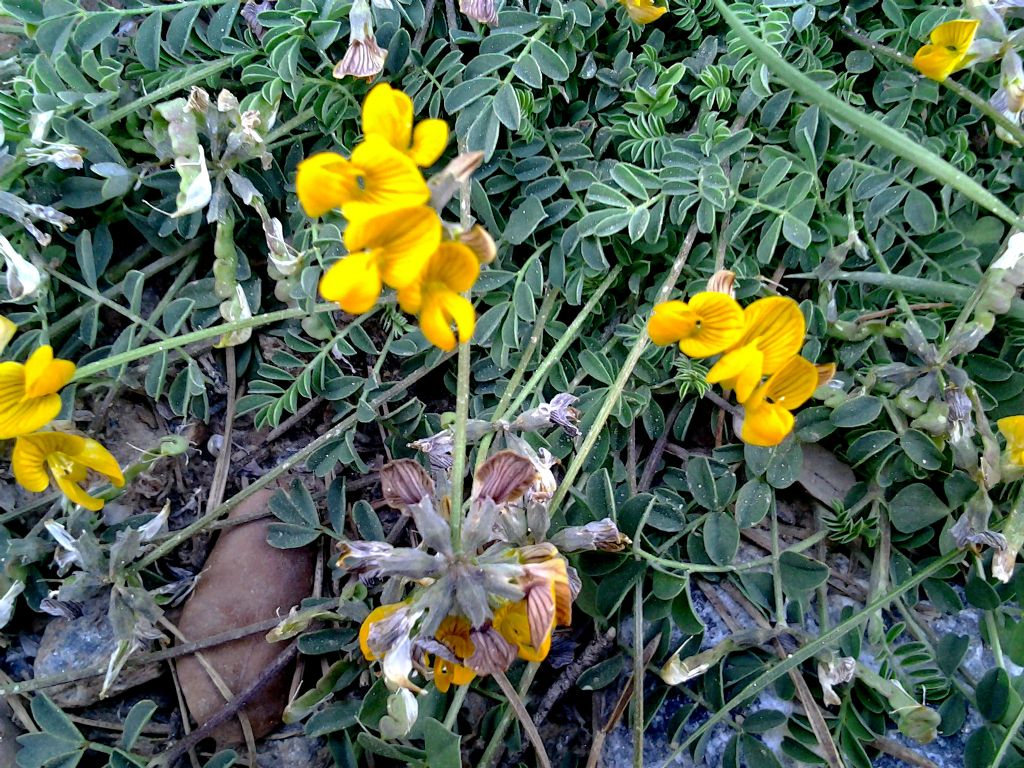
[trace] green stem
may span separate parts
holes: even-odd
[[[618,402],[635,367],[649,344],[649,337],[643,331],[635,341],[623,365],[608,392],[579,450],[575,455],[552,499],[549,509],[552,514],[558,509],[573,485],[600,436],[604,426]],[[679,253],[676,257],[656,298],[655,304],[667,300],[674,286],[697,237],[697,227],[695,223],[690,226]]]
[[[443,724],[447,729],[452,729],[456,722],[459,713],[470,688],[469,684],[457,686],[451,703],[445,717]]]
[[[122,16],[147,15],[153,13],[165,13],[178,11],[197,6],[203,8],[224,5],[228,0],[187,0],[180,2],[160,5],[135,7],[122,9],[110,8],[104,8],[102,12]],[[89,11],[80,10],[79,15],[85,17],[90,15]]]
[[[776,625],[783,627],[787,626],[785,607],[786,603],[783,588],[781,572],[779,538],[778,516],[777,505],[773,502],[771,506],[771,554]]]
[[[686,563],[656,556],[638,548],[635,553],[638,557],[670,570],[693,573],[739,573],[770,565],[773,561],[773,556],[767,556],[736,565],[721,566],[695,563]],[[796,553],[805,551],[826,538],[827,532],[823,531],[818,531],[785,550]]]
[[[891,127],[874,116],[857,109],[844,102],[791,64],[740,20],[725,0],[713,0],[715,6],[728,25],[757,58],[785,84],[812,104],[816,105],[836,119],[849,125],[878,145],[908,160],[940,182],[957,190],[987,211],[1000,217],[1013,226],[1024,228],[1024,221],[994,195],[973,179],[926,148],[922,143]]]
[[[287,137],[294,129],[313,118],[315,114],[314,109],[308,109],[299,113],[289,120],[271,131],[264,139],[265,143],[269,145],[281,137]]]
[[[80,381],[112,368],[116,368],[126,363],[145,358],[159,352],[173,350],[195,343],[208,340],[234,331],[258,327],[286,320],[302,318],[311,313],[302,308],[288,308],[195,331],[147,345],[88,364],[77,369],[72,381]],[[332,305],[318,305],[313,308],[313,312],[336,308]]]
[[[203,530],[240,503],[304,461],[317,450],[356,427],[358,423],[357,413],[353,413],[339,422],[326,432],[245,488],[186,527],[177,531],[134,564],[133,569],[138,571],[154,563],[160,558],[172,551],[185,541]],[[439,365],[452,356],[448,354],[440,357],[434,365],[421,368],[398,382],[369,402],[370,409],[377,409],[397,396],[403,393],[416,382],[431,372]]]
[[[791,279],[812,279],[844,281],[872,285],[953,302],[968,302],[974,294],[973,288],[928,279],[892,274],[886,274],[875,272],[854,272],[838,271],[822,275],[811,273],[802,273],[787,275]],[[1006,317],[1024,322],[1024,302],[1019,298],[1014,298]]]
[[[511,706],[507,706],[504,710],[495,730],[490,739],[476,768],[490,768],[496,760],[503,745],[506,732],[515,714]],[[524,699],[539,668],[539,663],[529,663],[523,673],[519,683],[518,694],[520,699]]]
[[[643,768],[644,728],[644,691],[645,665],[644,661],[643,578],[636,583],[634,590],[633,621],[633,705],[632,709],[633,761],[634,768]]]
[[[901,595],[914,588],[962,556],[962,552],[954,551],[934,560],[896,588],[870,602],[860,611],[792,653],[785,659],[764,672],[730,699],[673,751],[666,761],[666,765],[729,716],[730,712],[746,702],[793,669],[839,641],[845,636],[859,627],[866,619]]]
[[[1021,705],[1013,721],[1004,736],[991,763],[996,768],[1000,768],[1002,761],[1015,737],[1019,734],[1024,726],[1024,705]]]
[[[467,437],[466,438],[470,392],[471,364],[470,343],[459,344],[458,353],[456,405],[454,431],[453,462],[451,471],[450,494],[451,505],[450,516],[451,537],[453,549],[457,553],[462,551],[461,531],[462,515],[462,502],[465,477]]]

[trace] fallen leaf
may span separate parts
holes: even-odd
[[[308,548],[282,550],[269,546],[266,541],[270,519],[262,519],[229,529],[220,535],[199,578],[198,585],[184,608],[178,627],[188,641],[196,641],[286,613],[311,593],[311,582],[314,569],[314,549]],[[285,648],[285,644],[267,642],[262,632],[200,651],[234,695],[248,688]],[[177,667],[180,684],[193,719],[200,726],[222,709],[226,701],[196,657],[191,655],[180,659]],[[292,672],[287,668],[267,683],[245,709],[256,738],[266,735],[280,724]],[[233,510],[229,517],[236,518],[266,509],[273,492],[266,490],[254,494]],[[232,718],[212,733],[219,746],[241,743],[243,736],[238,719]]]
[[[816,444],[803,444],[803,463],[799,482],[810,495],[828,507],[832,507],[834,501],[842,501],[857,480],[851,468],[839,460],[828,450]]]

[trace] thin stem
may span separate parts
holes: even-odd
[[[911,162],[943,184],[955,189],[987,211],[1000,217],[1013,226],[1024,228],[1024,221],[997,197],[976,181],[938,156],[919,141],[888,125],[873,115],[864,112],[844,102],[787,61],[743,22],[739,18],[726,0],[712,0],[724,20],[737,36],[779,80],[836,119],[848,125],[883,148]]]
[[[994,757],[991,763],[992,766],[998,767],[1002,765],[1002,761],[1015,737],[1019,734],[1024,726],[1024,705],[1021,705],[1013,721],[1006,731]]]
[[[785,608],[786,603],[783,589],[781,572],[779,538],[778,516],[777,503],[771,503],[771,555],[774,595],[775,609],[775,621],[777,626],[787,627]]]
[[[505,735],[515,714],[511,708],[506,708],[503,713],[490,739],[476,768],[490,768],[496,761],[503,746]],[[538,663],[529,663],[524,671],[520,680],[518,695],[520,701],[525,696],[540,666]]]
[[[456,722],[459,713],[470,688],[469,684],[457,686],[453,698],[446,715],[443,724],[447,729],[452,729]]]
[[[550,509],[553,514],[560,506],[569,492],[599,438],[605,424],[616,406],[635,367],[649,344],[649,339],[646,333],[641,333],[637,338],[624,363],[604,400],[598,413],[580,449],[575,455],[551,502]],[[656,298],[656,303],[664,301],[668,298],[695,242],[698,231],[695,223],[690,226],[681,248],[674,261]]]
[[[506,697],[512,709],[518,717],[523,728],[535,751],[536,763],[543,768],[551,768],[551,764],[546,752],[543,741],[519,694],[509,681],[504,672],[498,671],[492,675]]]
[[[451,536],[453,549],[457,553],[462,551],[461,533],[462,509],[467,440],[466,435],[469,407],[471,367],[470,343],[462,343],[458,349],[457,383],[453,454],[450,495],[451,504],[450,519]]]
[[[643,631],[644,626],[643,617],[643,580],[639,579],[634,589],[633,626],[634,637],[633,642],[633,705],[632,709],[633,761],[634,768],[643,768],[644,730],[644,692],[643,685],[645,673]]]

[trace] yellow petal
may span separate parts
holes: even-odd
[[[422,293],[422,281],[416,280],[397,291],[397,298],[399,305],[404,312],[415,315],[419,313],[422,307],[423,294]]]
[[[370,90],[364,101],[362,113],[362,127],[365,136],[377,135],[401,152],[405,153],[409,150],[413,119],[413,105],[411,99],[403,92],[382,82]]]
[[[368,311],[374,306],[383,288],[380,273],[372,253],[360,252],[345,257],[328,269],[320,281],[320,293],[326,300],[337,302],[343,311],[353,314],[360,314]]]
[[[958,51],[951,51],[947,48],[931,44],[926,44],[919,49],[914,56],[913,67],[926,77],[935,81],[942,82],[958,69],[963,57]]]
[[[682,352],[690,357],[707,357],[721,352],[735,344],[744,331],[744,313],[734,299],[727,295],[716,292],[700,292],[692,297],[688,303],[688,307],[696,316],[695,327],[690,334],[681,338],[679,346]]]
[[[404,603],[394,603],[379,606],[368,614],[361,625],[359,632],[359,644],[365,658],[369,661],[375,660],[381,657],[372,652],[368,645],[368,640],[369,632],[373,624],[387,617],[404,605]]]
[[[965,53],[972,43],[980,24],[979,20],[974,19],[966,20],[947,21],[934,28],[930,34],[930,42],[935,45],[956,49]]]
[[[90,495],[80,486],[75,482],[74,478],[57,474],[55,477],[56,483],[65,496],[74,503],[92,511],[97,511],[103,508],[104,504],[103,500]]]
[[[752,393],[761,382],[764,365],[764,355],[756,345],[750,344],[727,353],[711,368],[706,377],[707,382],[711,384],[720,383],[724,389],[736,391],[737,402],[742,403],[749,399]]]
[[[472,250],[466,246],[452,241],[447,241],[442,243],[432,257],[429,264],[425,278],[425,282],[438,281],[442,283],[451,291],[458,293],[463,293],[470,290],[478,278],[480,270],[479,262]]]
[[[446,351],[454,350],[456,343],[456,339],[451,329],[449,320],[444,315],[442,304],[437,295],[428,297],[424,302],[419,317],[420,327],[426,339],[436,346]]]
[[[80,451],[73,457],[76,462],[106,477],[115,487],[124,487],[125,480],[120,467],[115,457],[101,444],[95,440],[86,438]]]
[[[34,432],[47,424],[59,414],[61,407],[60,395],[51,394],[36,398],[25,399],[25,366],[15,362],[0,363],[0,439],[8,439]]]
[[[654,21],[661,17],[667,11],[667,7],[658,7],[654,6],[652,0],[619,0],[624,5],[631,20],[641,25],[645,25]]]
[[[765,399],[790,411],[795,410],[810,398],[818,385],[818,371],[815,365],[800,356],[794,356],[779,368],[777,372],[771,376],[764,386],[763,395]]]
[[[444,293],[441,298],[445,314],[455,325],[458,332],[459,342],[463,344],[468,343],[472,337],[475,327],[475,313],[472,303],[461,295],[453,293]]]
[[[744,309],[746,327],[736,347],[754,343],[764,354],[763,373],[768,374],[774,373],[784,363],[799,352],[802,347],[806,330],[804,318],[797,303],[792,298],[775,296],[761,299],[753,302]]]
[[[418,166],[427,167],[437,162],[447,146],[449,133],[448,125],[444,120],[436,119],[425,119],[417,124],[414,131],[412,144],[409,150],[408,154]]]
[[[663,346],[678,342],[685,336],[691,333],[696,324],[696,316],[684,301],[673,300],[655,305],[647,325],[648,334],[655,345]]]
[[[46,446],[36,435],[18,436],[13,450],[11,460],[13,472],[16,482],[29,491],[36,493],[45,491],[51,481],[46,470]]]
[[[16,333],[18,326],[5,316],[0,315],[0,353],[2,353],[10,341]]]
[[[1007,441],[1008,447],[1019,446],[1024,446],[1024,415],[1019,415],[1001,418],[997,422],[998,429]]]
[[[740,433],[741,439],[747,444],[764,447],[770,447],[778,445],[792,430],[795,420],[791,412],[783,407],[762,402],[755,407],[745,408]]]
[[[36,398],[57,393],[74,375],[76,368],[75,364],[70,361],[59,359],[54,359],[52,347],[48,345],[43,345],[34,351],[27,360],[25,364],[25,398]]]
[[[346,247],[350,253],[366,250],[372,252],[384,283],[396,288],[402,288],[420,277],[431,257],[440,245],[442,229],[440,219],[434,210],[425,205],[409,209],[399,209],[369,219],[351,222],[345,230],[344,239]]]
[[[333,209],[340,207],[359,191],[356,173],[349,160],[335,153],[325,152],[314,155],[299,163],[295,182],[297,195],[306,214],[311,217],[321,216]]]
[[[411,159],[393,147],[380,136],[370,135],[353,150],[351,162],[361,176],[361,186],[358,192],[341,204],[342,212],[350,222],[375,216],[391,210],[420,206],[428,201],[430,193],[422,174]]]
[[[830,382],[835,375],[836,370],[836,366],[833,362],[828,364],[819,364],[815,366],[818,376],[818,381],[817,383],[819,387]]]

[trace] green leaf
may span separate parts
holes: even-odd
[[[622,672],[624,657],[619,653],[610,658],[598,663],[584,671],[577,680],[577,687],[583,691],[593,691],[603,689],[614,682]]]
[[[514,88],[510,83],[504,83],[498,90],[493,100],[492,107],[499,121],[510,130],[519,131],[522,115],[519,100]]]
[[[737,495],[735,508],[737,523],[742,528],[750,528],[757,524],[768,514],[773,498],[773,492],[770,486],[760,480],[754,479],[744,484]]]
[[[780,555],[779,560],[780,571],[783,589],[787,594],[796,595],[811,591],[827,581],[830,571],[827,565],[798,553],[790,551],[785,551]]]
[[[45,19],[45,15],[41,0],[4,0],[0,5],[4,11],[16,18],[22,21],[32,24],[38,24]]]
[[[239,0],[230,0],[220,7],[211,18],[206,31],[206,38],[209,45],[215,49],[226,52],[230,50],[229,38],[234,22],[239,10]]]
[[[722,501],[719,497],[714,475],[712,473],[709,460],[703,456],[695,456],[688,461],[686,467],[687,483],[691,494],[696,502],[706,509],[711,510],[721,509]]]
[[[137,57],[142,64],[151,71],[159,70],[161,34],[163,17],[161,13],[150,13],[136,31],[134,42]]]
[[[543,206],[537,198],[532,196],[526,198],[511,214],[503,234],[503,239],[514,245],[518,245],[524,242],[537,231],[537,229],[546,216]]]
[[[970,643],[970,638],[966,635],[960,635],[952,633],[947,633],[940,639],[936,647],[936,661],[943,672],[948,676],[953,676],[967,653]]]
[[[905,218],[913,230],[920,234],[929,234],[937,228],[937,212],[934,204],[928,195],[917,189],[913,189],[908,192],[903,209]]]
[[[940,500],[927,484],[915,483],[902,488],[889,503],[890,518],[893,526],[902,533],[912,533],[928,526],[946,517],[949,511],[945,503]]]
[[[745,732],[755,734],[764,733],[785,723],[788,719],[787,715],[779,710],[769,709],[763,709],[751,713],[744,718],[742,727]]]
[[[270,546],[281,549],[301,548],[315,541],[320,535],[319,530],[297,525],[284,523],[271,523],[268,527],[267,542]]]
[[[978,608],[985,610],[996,610],[1002,602],[999,595],[993,587],[983,578],[979,576],[977,572],[972,570],[965,584],[965,594],[969,603]]]
[[[91,50],[97,46],[113,33],[121,18],[120,14],[109,12],[95,12],[89,14],[76,28],[73,35],[73,39],[76,45],[83,51]]]
[[[345,730],[356,725],[359,708],[363,702],[356,698],[348,701],[331,703],[315,714],[308,720],[305,726],[305,734],[311,738],[321,737],[336,732]]]
[[[460,111],[493,91],[501,82],[495,77],[481,77],[458,84],[449,90],[445,95],[444,101],[446,112],[453,113]]]
[[[882,402],[880,398],[866,395],[862,395],[853,398],[843,403],[834,410],[831,417],[831,421],[836,427],[850,428],[862,426],[869,424],[879,417],[882,407]]]
[[[156,712],[158,706],[152,701],[147,699],[137,703],[130,709],[123,722],[123,732],[120,742],[127,750],[131,750],[141,734],[142,730]]]
[[[427,765],[431,768],[461,768],[461,736],[454,733],[434,718],[427,718],[423,723],[424,740],[427,756]]]
[[[1000,722],[1007,710],[1010,699],[1010,678],[1006,671],[999,667],[993,667],[987,671],[978,682],[976,690],[976,699],[978,711],[985,719],[991,722]]]
[[[382,525],[378,516],[371,505],[364,500],[359,500],[352,507],[351,512],[353,520],[357,530],[364,540],[373,541],[384,541],[385,537]]]
[[[84,743],[85,739],[68,716],[45,695],[37,695],[32,699],[31,710],[33,718],[41,730],[49,734],[74,743]]]
[[[916,464],[924,469],[932,471],[939,469],[942,465],[943,457],[941,452],[930,437],[921,431],[909,428],[900,438],[901,446],[908,457]]]
[[[725,566],[731,563],[738,549],[739,541],[739,529],[733,517],[725,513],[717,512],[708,515],[703,527],[704,546],[708,555],[716,565]]]
[[[182,57],[189,46],[190,38],[196,20],[201,9],[198,4],[184,9],[175,14],[169,23],[164,41],[164,49],[170,54],[178,58]]]
[[[532,54],[544,75],[553,80],[562,81],[568,79],[570,72],[569,68],[559,54],[544,42],[536,40],[531,50]]]

